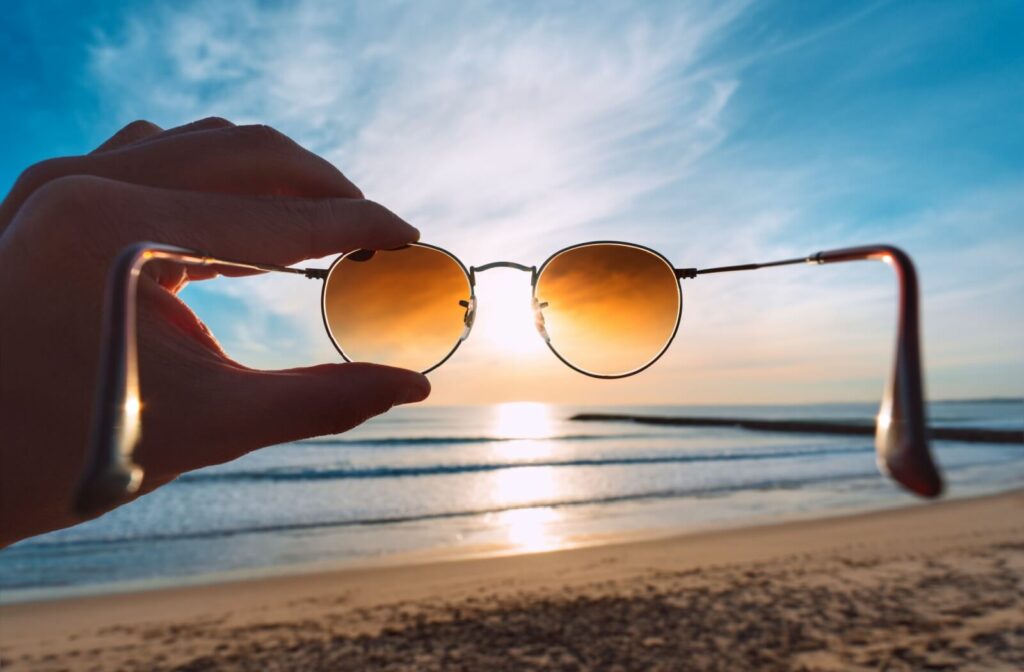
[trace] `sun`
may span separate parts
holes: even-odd
[[[535,318],[532,306],[532,294],[528,276],[520,272],[501,272],[497,270],[477,278],[476,294],[478,304],[476,320],[470,338],[475,341],[484,341],[492,348],[501,352],[522,355],[544,352],[544,342],[535,326]]]

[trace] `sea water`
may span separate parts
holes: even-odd
[[[0,600],[11,601],[149,585],[209,580],[230,576],[455,555],[544,551],[613,539],[910,504],[917,500],[877,473],[871,437],[762,432],[726,427],[680,427],[570,420],[578,412],[827,420],[870,423],[877,407],[865,404],[685,407],[578,407],[512,403],[477,407],[402,407],[345,434],[267,448],[232,462],[187,474],[165,487],[94,521],[27,540],[0,552]],[[1024,486],[1024,446],[937,441],[932,445],[947,478],[947,497],[964,497]],[[930,405],[931,425],[1024,430],[1024,402],[940,402]]]

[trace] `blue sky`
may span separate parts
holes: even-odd
[[[919,264],[923,289],[927,383],[932,398],[1024,394],[1024,75],[1024,6],[1017,2],[745,3],[342,3],[314,0],[296,3],[25,2],[8,7],[0,25],[3,140],[0,183],[9,186],[24,167],[45,157],[86,152],[129,120],[144,117],[166,127],[210,114],[272,124],[334,162],[369,194],[420,227],[425,241],[443,245],[471,264],[504,258],[536,264],[564,245],[597,238],[625,239],[655,247],[681,267],[764,260],[852,244],[891,242],[906,248]],[[895,322],[895,285],[889,269],[878,263],[780,270],[688,281],[682,330],[669,354],[646,374],[618,382],[595,382],[563,369],[525,325],[523,346],[510,353],[500,333],[528,298],[528,283],[512,272],[482,279],[480,320],[470,342],[433,377],[436,401],[451,402],[533,399],[592,403],[865,400],[877,397],[888,368]],[[267,277],[206,283],[187,288],[185,296],[236,358],[255,366],[294,366],[337,358],[320,326],[316,292],[307,281]]]

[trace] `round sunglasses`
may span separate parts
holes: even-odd
[[[391,365],[428,373],[447,361],[471,333],[477,310],[476,275],[494,268],[514,268],[531,274],[533,314],[537,332],[554,354],[573,370],[597,378],[619,378],[633,375],[651,366],[668,348],[678,330],[683,306],[679,273],[665,257],[651,249],[630,242],[604,241],[577,244],[554,253],[538,267],[500,261],[469,268],[448,250],[419,242],[388,251],[355,250],[339,257],[329,268],[323,282],[321,307],[325,329],[344,360]]]
[[[894,362],[876,420],[875,443],[879,467],[909,490],[927,498],[940,495],[943,481],[929,449],[920,354],[919,301],[916,271],[910,257],[898,248],[884,244],[828,250],[793,259],[707,268],[677,268],[656,251],[632,243],[601,241],[578,244],[558,251],[537,268],[503,260],[469,268],[446,250],[421,243],[384,251],[354,250],[339,257],[328,269],[288,267],[208,256],[200,252],[152,242],[139,242],[126,248],[113,263],[105,301],[102,344],[89,459],[74,505],[82,516],[91,516],[129,498],[141,486],[143,472],[132,456],[141,438],[142,417],[135,322],[138,281],[142,267],[156,260],[191,266],[298,274],[322,281],[322,315],[331,340],[345,360],[384,363],[427,372],[445,362],[470,334],[476,314],[475,275],[494,268],[511,268],[531,273],[535,327],[555,355],[574,370],[598,378],[619,378],[639,373],[657,361],[670,345],[678,329],[682,308],[681,281],[704,275],[807,263],[816,265],[865,260],[885,261],[895,269],[899,282],[899,319]]]

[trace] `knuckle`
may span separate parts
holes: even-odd
[[[157,133],[162,130],[155,124],[147,120],[141,119],[137,119],[125,125],[117,134],[130,134],[132,135],[150,133]]]
[[[254,146],[263,149],[273,149],[290,148],[295,145],[287,136],[270,126],[261,124],[237,126],[233,129],[244,143],[250,143]]]
[[[73,174],[59,176],[49,180],[34,191],[30,203],[35,206],[43,206],[47,209],[54,210],[60,213],[67,212],[79,212],[95,204],[96,200],[102,197],[102,193],[106,188],[107,180],[88,175]]]
[[[66,173],[67,158],[52,158],[34,164],[25,169],[17,179],[13,190],[22,194],[26,197],[48,182]]]
[[[234,123],[227,119],[219,116],[209,116],[203,118],[196,122],[196,125],[201,125],[205,127],[212,127],[216,126],[223,127],[235,127]]]
[[[49,238],[55,235],[62,237],[86,233],[94,228],[86,225],[86,220],[91,221],[100,218],[108,221],[112,202],[111,194],[112,184],[110,180],[86,175],[64,175],[48,181],[34,192],[24,207],[33,221],[33,229],[37,235]]]

